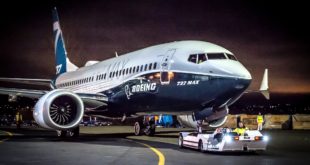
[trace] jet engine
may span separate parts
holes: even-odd
[[[84,105],[82,101],[79,96],[69,91],[61,89],[57,89],[51,91],[40,98],[38,102],[36,103],[35,108],[33,112],[33,116],[37,124],[43,127],[48,129],[61,130],[67,130],[78,126],[84,114]]]
[[[221,126],[225,123],[227,119],[228,111],[229,111],[227,106],[224,106],[224,107],[213,110],[213,108],[208,108],[199,112],[194,113],[191,115],[178,115],[177,118],[179,122],[182,125],[186,127],[195,128],[197,128],[197,121],[195,117],[196,116],[202,117],[202,127],[205,128],[216,128]]]

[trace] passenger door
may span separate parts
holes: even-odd
[[[161,68],[160,77],[160,81],[162,85],[168,85],[170,82],[169,72],[171,64],[171,60],[176,50],[177,49],[169,49],[165,54],[163,57],[162,61],[161,62]]]

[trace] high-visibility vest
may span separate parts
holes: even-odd
[[[257,123],[263,123],[264,122],[263,117],[262,115],[258,115],[257,118]]]
[[[239,134],[240,135],[244,135],[245,131],[249,129],[247,128],[237,128],[232,131],[235,132]]]
[[[22,121],[22,114],[20,114],[19,111],[16,115],[16,120],[17,122]]]

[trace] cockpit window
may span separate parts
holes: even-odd
[[[198,54],[198,64],[202,63],[202,62],[206,61],[206,55],[204,54]]]
[[[193,54],[189,56],[188,61],[194,63],[198,62],[197,61],[197,55],[195,54]]]
[[[226,52],[226,54],[228,58],[228,59],[237,61],[236,57],[234,55],[228,54]]]
[[[189,56],[188,61],[194,63],[199,64],[207,60],[206,55],[204,54],[193,54]]]
[[[225,55],[223,54],[225,53],[208,53],[207,56],[209,60],[222,59],[227,59]]]

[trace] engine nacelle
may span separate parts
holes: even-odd
[[[197,122],[194,118],[193,115],[178,115],[177,118],[178,122],[184,127],[193,128],[197,128]],[[202,127],[204,128],[208,128],[208,123],[203,120]]]
[[[226,122],[227,118],[227,116],[223,117],[219,119],[212,121],[209,122],[209,127],[213,128],[217,128],[221,126]]]
[[[82,101],[79,96],[69,91],[62,89],[56,89],[42,96],[36,104],[33,112],[33,116],[37,124],[43,127],[48,129],[61,130],[67,130],[78,126],[84,114],[84,105]]]
[[[212,110],[210,109],[206,109],[207,112],[199,112],[198,111],[199,115],[195,115],[195,113],[192,115],[178,115],[177,118],[178,120],[183,126],[193,128],[197,128],[197,122],[195,118],[195,116],[200,116],[200,118],[202,114],[205,114],[209,116],[204,116],[203,122],[202,125],[203,128],[216,128],[221,126],[226,122],[228,113],[229,111],[227,106],[224,106],[224,107],[211,112],[208,112]]]

